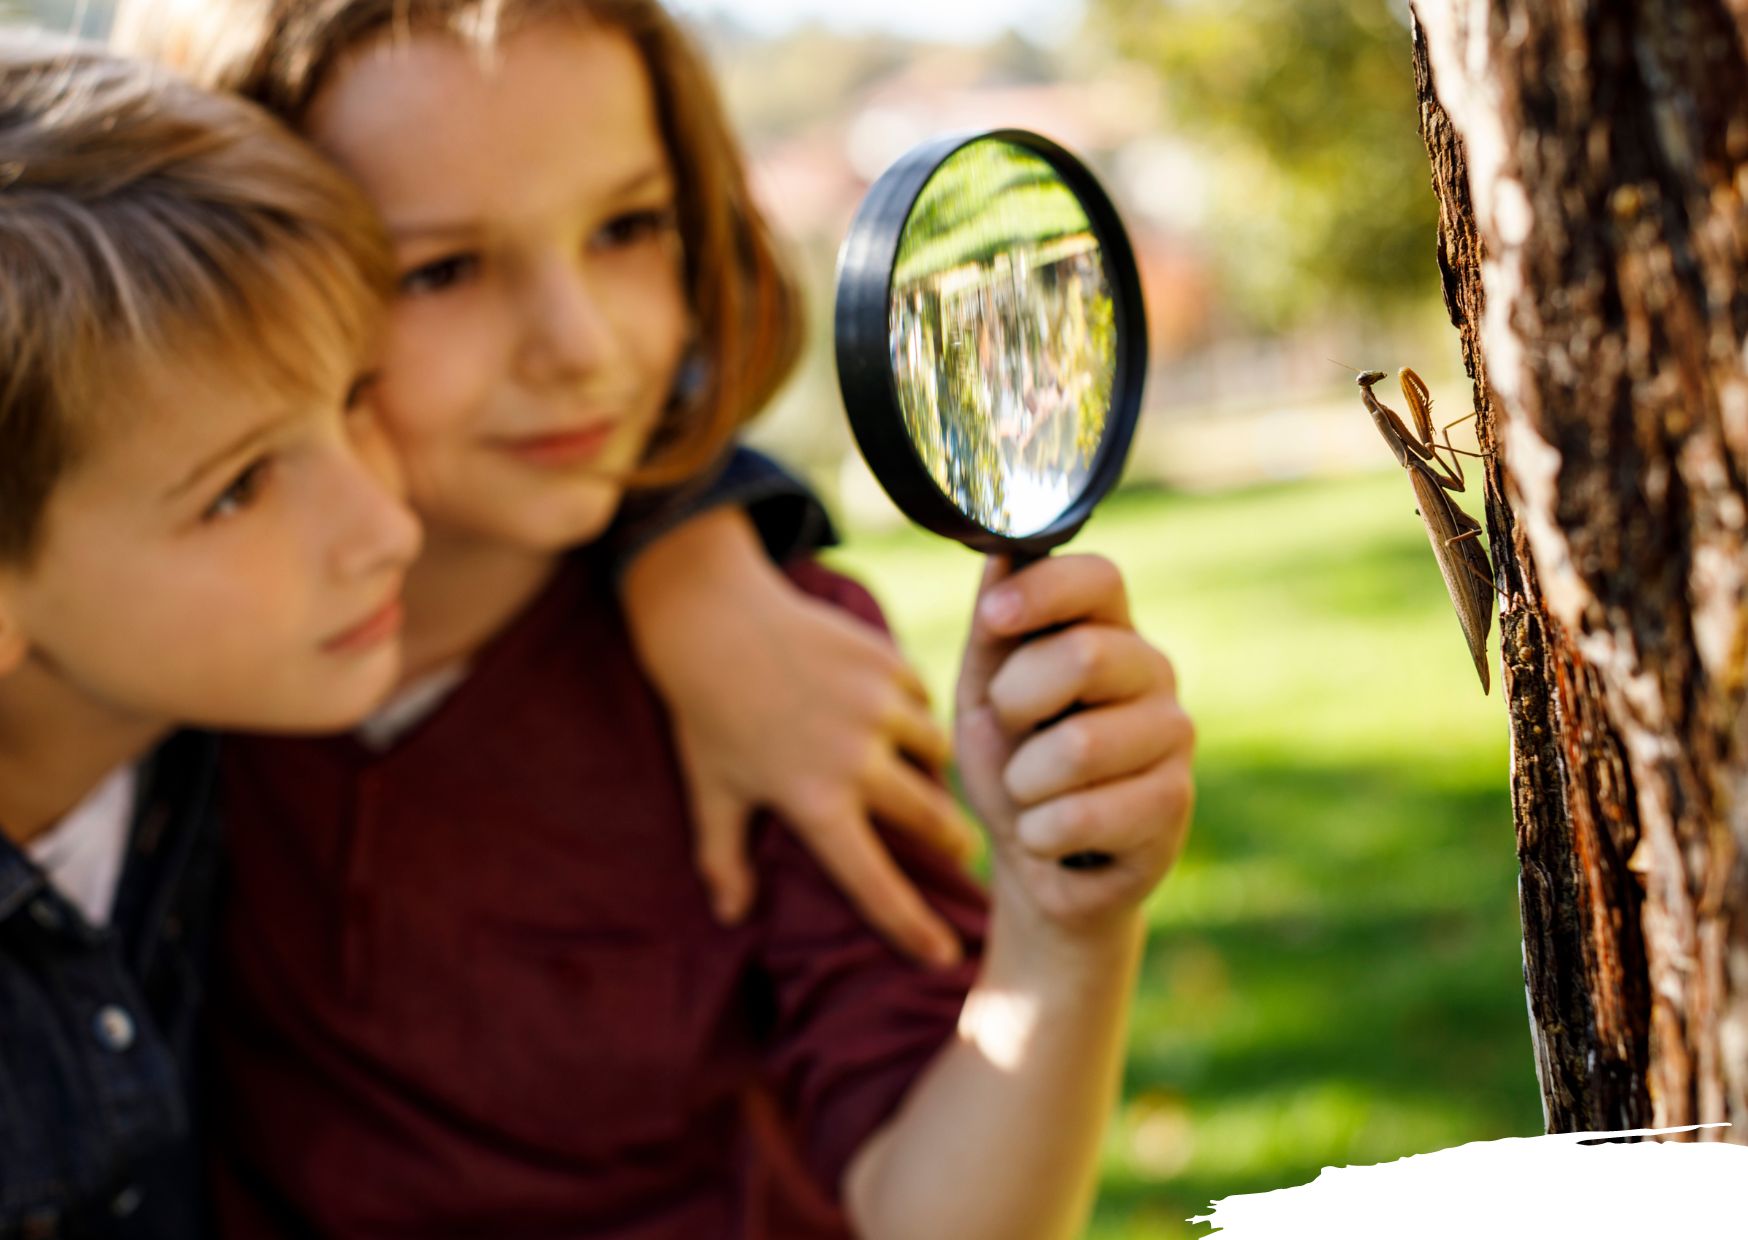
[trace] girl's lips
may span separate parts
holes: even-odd
[[[506,452],[525,463],[546,467],[566,466],[586,462],[601,454],[611,440],[618,426],[617,421],[603,421],[584,428],[542,435],[500,439],[495,442]]]
[[[321,646],[325,652],[335,654],[355,654],[371,649],[396,636],[402,628],[405,610],[398,595],[359,623],[329,639]]]

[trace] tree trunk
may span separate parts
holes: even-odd
[[[1731,1122],[1705,1136],[1748,1140],[1748,459],[1748,0],[1417,0],[1414,51],[1423,129],[1441,209],[1438,255],[1450,317],[1461,333],[1484,448],[1487,521],[1500,592],[1503,683],[1508,706],[1527,988],[1547,1125],[1555,1131]]]

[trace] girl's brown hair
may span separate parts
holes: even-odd
[[[40,542],[45,511],[56,486],[116,419],[148,417],[131,390],[139,367],[175,358],[272,391],[303,392],[324,358],[362,365],[361,342],[375,337],[394,275],[387,240],[361,191],[284,126],[244,100],[202,91],[157,68],[64,38],[14,29],[0,31],[0,563],[30,565]]]
[[[767,223],[749,194],[743,159],[706,65],[686,34],[656,0],[170,0],[122,0],[113,41],[124,50],[144,53],[176,65],[202,85],[239,91],[298,126],[340,58],[370,40],[434,28],[486,49],[509,30],[540,17],[575,16],[624,33],[633,41],[651,79],[659,120],[676,176],[687,294],[696,322],[696,358],[679,393],[634,481],[643,484],[671,483],[690,476],[722,454],[736,429],[758,411],[786,379],[799,353],[802,321],[798,292],[779,258]]]

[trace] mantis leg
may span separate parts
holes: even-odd
[[[1403,367],[1398,374],[1418,436],[1418,441],[1410,440],[1409,445],[1420,457],[1433,465],[1432,476],[1446,490],[1461,492],[1466,490],[1464,477],[1460,464],[1454,458],[1456,451],[1449,442],[1448,427],[1444,428],[1444,446],[1451,449],[1454,460],[1448,461],[1438,455],[1439,444],[1431,418],[1432,399],[1426,384],[1411,368]]]
[[[1498,589],[1495,582],[1480,570],[1469,556],[1465,556],[1462,561],[1473,575],[1490,590]],[[1478,526],[1446,539],[1444,545],[1449,547],[1457,543],[1476,539],[1482,531]],[[1475,542],[1474,549],[1485,560],[1485,551]],[[1464,517],[1471,520],[1465,512]]]

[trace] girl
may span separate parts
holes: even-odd
[[[870,814],[959,855],[973,850],[973,832],[943,788],[917,771],[942,769],[950,746],[930,714],[921,680],[891,646],[840,613],[789,587],[759,546],[762,534],[776,557],[816,547],[824,517],[804,491],[754,454],[740,452],[708,492],[697,475],[736,422],[756,410],[787,373],[799,344],[796,298],[751,204],[719,114],[691,102],[710,98],[709,83],[696,71],[675,85],[689,162],[700,172],[682,224],[691,262],[688,295],[696,310],[685,370],[673,386],[686,397],[676,417],[696,424],[695,433],[641,473],[643,483],[687,481],[691,497],[638,497],[634,519],[617,521],[609,546],[636,651],[675,716],[674,729],[695,826],[694,858],[718,918],[732,923],[751,906],[755,883],[744,853],[749,810],[762,802],[782,813],[874,926],[897,947],[920,960],[946,967],[960,958],[958,940],[905,879],[873,831]],[[155,51],[208,78],[197,59],[226,74],[230,58],[260,51],[275,10],[261,0],[213,6],[199,0],[148,1],[119,7],[114,41],[124,49]],[[283,111],[302,113],[311,93],[305,65],[278,100]],[[736,502],[764,511],[758,533]],[[376,20],[341,11],[335,21]],[[721,278],[744,261],[744,278]]]
[[[158,23],[161,45],[178,48],[202,77],[261,97],[290,117],[351,173],[384,214],[402,276],[380,381],[373,395],[405,459],[428,548],[407,580],[409,662],[418,674],[359,735],[326,742],[253,742],[233,752],[226,787],[236,830],[234,899],[224,936],[222,1196],[228,1235],[1069,1236],[1084,1214],[1100,1122],[1114,1088],[1143,900],[1175,858],[1187,816],[1189,724],[1177,707],[1169,664],[1132,631],[1119,579],[1108,564],[1084,556],[1047,561],[1010,580],[991,569],[959,690],[958,744],[968,793],[992,834],[994,913],[985,950],[957,970],[908,967],[878,945],[817,865],[781,830],[762,823],[754,842],[763,888],[752,916],[731,930],[713,924],[688,866],[689,831],[669,725],[631,648],[596,542],[628,482],[711,452],[780,371],[787,309],[770,294],[769,249],[699,62],[658,5],[641,1],[272,0],[200,5],[200,20]],[[984,947],[981,901],[939,852],[892,837],[890,847],[974,948]],[[865,595],[807,564],[791,570],[801,589],[869,618]],[[1109,870],[1078,875],[1059,860],[1089,849],[1113,853]],[[686,375],[703,371],[701,399],[674,401]],[[1075,701],[1091,707],[1029,735]]]

